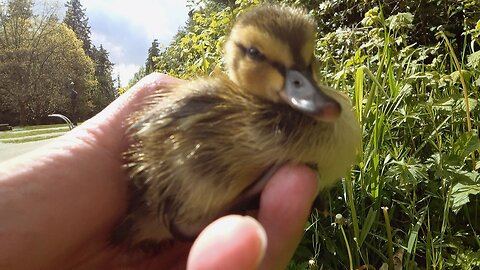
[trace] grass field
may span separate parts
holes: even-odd
[[[0,132],[0,143],[21,143],[42,140],[46,139],[60,136],[69,130],[68,124],[55,124],[53,125],[42,125],[32,126],[14,127],[12,131],[8,131]]]

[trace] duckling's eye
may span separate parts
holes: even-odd
[[[249,47],[251,48],[247,48],[246,53],[248,56],[249,57],[254,60],[263,60],[264,58],[264,56],[258,49],[254,47]]]

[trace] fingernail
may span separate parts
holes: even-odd
[[[258,267],[263,260],[266,252],[267,244],[267,234],[259,222],[251,217],[231,215],[219,219],[208,226],[199,236],[193,245],[188,258],[187,269],[203,270],[206,269],[254,269]]]
[[[248,216],[245,216],[244,218],[246,222],[251,223],[255,228],[260,241],[260,253],[258,258],[257,265],[260,265],[265,255],[268,241],[266,232],[264,228],[260,224],[257,220],[252,217]]]

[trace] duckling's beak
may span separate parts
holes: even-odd
[[[286,70],[285,75],[285,83],[284,90],[280,93],[280,97],[288,104],[295,109],[307,114],[320,121],[325,122],[334,122],[340,115],[341,111],[341,107],[339,103],[331,97],[326,94],[322,91],[322,87],[319,87],[313,79],[311,72],[307,71],[290,70]]]

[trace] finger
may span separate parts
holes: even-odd
[[[318,185],[316,176],[312,170],[305,166],[286,165],[278,170],[266,186],[262,194],[258,219],[265,229],[267,233],[268,241],[268,245],[265,257],[261,265],[260,269],[284,269],[290,260],[300,241],[303,234],[305,223],[309,216],[311,205],[317,194],[317,189]]]
[[[193,245],[188,259],[187,266],[187,270],[214,270],[219,269],[242,270],[257,269],[259,263],[262,259],[266,248],[266,235],[264,230],[260,224],[254,219],[250,217],[236,216],[231,215],[221,218],[208,226],[199,236]]]

